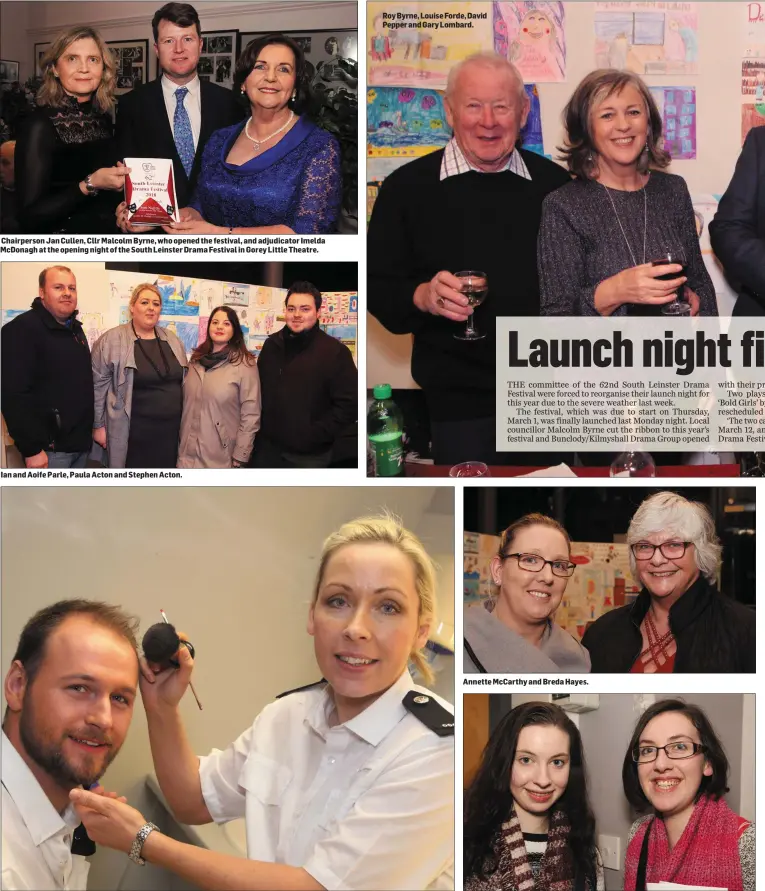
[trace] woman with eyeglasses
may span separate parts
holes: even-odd
[[[526,671],[535,672],[586,672],[590,670],[590,659],[584,647],[552,619],[575,568],[570,559],[570,539],[564,528],[550,517],[534,512],[517,520],[502,533],[499,551],[491,560],[491,576],[499,590],[496,598],[484,604],[466,608],[464,620],[464,672],[496,673]]]
[[[632,519],[627,534],[632,572],[642,585],[641,592],[632,604],[611,610],[601,617],[586,631],[582,642],[589,651],[594,672],[668,673],[677,672],[755,672],[755,614],[745,606],[720,593],[714,585],[720,570],[722,549],[709,508],[671,492],[659,492],[644,500]]]
[[[532,701],[515,707],[499,722],[484,751],[480,767],[466,791],[464,809],[464,891],[600,891],[604,886],[603,871],[595,844],[595,820],[588,801],[583,750],[579,730],[559,706]]]
[[[727,784],[729,765],[724,750],[705,713],[698,707],[676,699],[660,700],[647,709],[638,721],[623,763],[622,778],[626,797],[638,811],[652,809],[653,813],[638,819],[631,827],[625,862],[625,891],[645,891],[648,883],[670,882],[674,885],[697,888],[723,888],[727,891],[755,891],[755,826],[730,810],[723,797],[729,790]]]

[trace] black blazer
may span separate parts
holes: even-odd
[[[765,315],[765,128],[755,126],[747,135],[731,181],[719,204],[718,210],[709,227],[712,248],[724,267],[726,273],[741,290],[732,315]]]
[[[116,121],[116,141],[120,158],[131,157],[172,158],[179,207],[188,206],[200,172],[202,155],[206,142],[214,131],[232,125],[243,118],[244,110],[236,101],[232,90],[201,80],[201,121],[200,134],[190,177],[187,177],[176,148],[164,100],[160,78],[129,92],[119,99]]]
[[[755,616],[753,610],[719,593],[716,588],[701,575],[670,609],[669,624],[677,643],[674,673],[752,673],[756,671]],[[644,588],[632,604],[611,610],[595,621],[585,633],[581,643],[590,652],[592,673],[629,672],[641,650],[640,625],[650,605],[650,593]]]

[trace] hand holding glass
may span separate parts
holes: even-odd
[[[686,276],[686,260],[683,251],[666,249],[658,258],[651,261],[653,266],[669,265],[674,264],[682,266],[682,270],[678,273],[669,273],[657,277],[658,280],[666,281],[681,277]],[[661,313],[670,316],[689,316],[691,312],[691,305],[684,299],[684,285],[681,286],[675,294],[675,299],[671,302],[661,306]]]
[[[467,270],[454,273],[456,277],[462,281],[461,292],[467,297],[469,306],[476,307],[484,301],[488,292],[488,281],[486,273],[478,270]],[[453,335],[456,339],[470,341],[484,339],[486,335],[478,331],[474,325],[474,317],[471,313],[466,322],[465,332]]]

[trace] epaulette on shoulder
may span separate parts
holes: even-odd
[[[279,694],[274,698],[280,699],[294,693],[305,691],[326,683],[325,679],[322,678],[321,680],[296,688],[289,690]]]
[[[454,716],[432,696],[411,689],[405,696],[403,700],[404,707],[428,728],[439,736],[444,737],[454,735]]]

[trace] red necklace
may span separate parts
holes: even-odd
[[[646,614],[645,621],[646,635],[648,639],[648,647],[640,653],[639,657],[641,660],[650,653],[650,660],[645,660],[647,665],[652,661],[656,664],[657,668],[665,661],[669,660],[667,649],[675,638],[671,630],[660,636],[652,619],[650,609]],[[664,657],[661,663],[659,660],[659,654]]]

